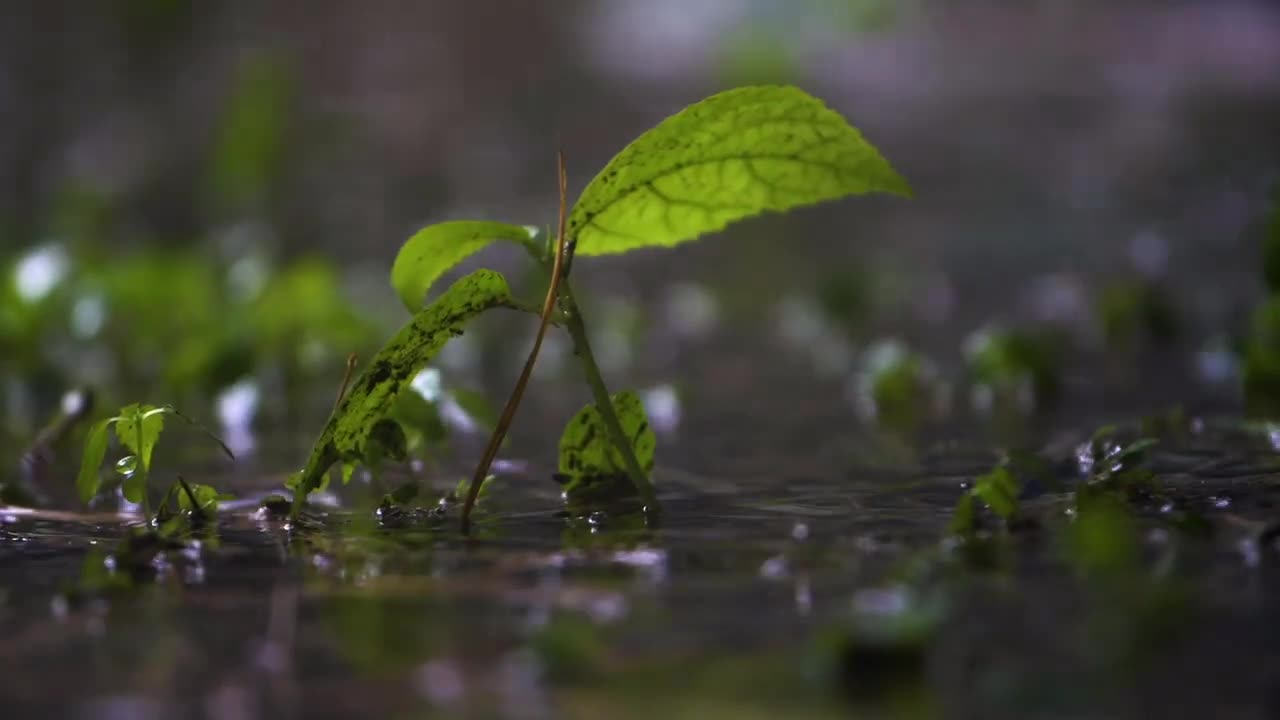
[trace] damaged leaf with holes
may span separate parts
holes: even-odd
[[[456,282],[436,300],[420,311],[375,355],[355,381],[324,427],[303,470],[291,479],[291,487],[296,493],[295,507],[299,506],[306,495],[322,487],[329,469],[336,463],[367,462],[371,452],[392,457],[403,456],[404,432],[393,420],[387,420],[402,390],[451,338],[461,334],[466,322],[489,308],[515,306],[509,288],[502,274],[489,270],[478,270]]]

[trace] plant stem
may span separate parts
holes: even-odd
[[[575,347],[575,352],[581,360],[585,377],[590,388],[597,408],[601,415],[611,442],[623,458],[628,475],[642,499],[647,513],[656,513],[659,509],[655,489],[641,465],[615,411],[611,397],[591,348],[583,317],[568,282],[563,281],[560,290],[564,305],[565,327],[570,334]]]
[[[469,533],[471,512],[476,502],[490,467],[512,422],[530,378],[546,333],[560,297],[560,286],[565,277],[562,267],[565,257],[567,245],[565,232],[567,192],[567,177],[563,154],[557,153],[557,176],[560,201],[558,226],[554,256],[551,261],[549,283],[542,308],[539,313],[540,319],[534,342],[520,375],[497,423],[475,472],[464,502],[461,518],[461,531],[465,534]],[[525,244],[531,252],[535,252],[535,245]]]

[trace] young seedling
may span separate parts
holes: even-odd
[[[652,436],[640,405],[610,394],[589,343],[584,316],[568,280],[573,257],[623,253],[640,248],[675,246],[763,212],[778,212],[856,194],[879,192],[910,197],[909,185],[859,132],[817,98],[791,86],[748,86],[716,94],[673,115],[629,144],[590,182],[570,209],[566,205],[563,167],[560,173],[561,213],[553,243],[538,242],[536,232],[525,226],[485,221],[452,221],[426,227],[407,241],[395,260],[390,281],[414,317],[367,364],[323,429],[304,468],[290,480],[296,517],[308,494],[322,486],[332,465],[365,461],[372,429],[390,412],[400,391],[471,318],[491,308],[504,307],[536,312],[541,322],[535,345],[475,476],[483,479],[496,448],[511,421],[547,325],[554,321],[568,332],[595,402],[586,413],[599,431],[570,442],[579,459],[566,480],[625,474],[649,512],[657,511],[657,498],[648,474],[652,466]],[[465,276],[424,307],[424,300],[433,283],[446,271],[498,239],[519,244],[548,273],[548,291],[540,309],[515,301],[502,275],[484,268]],[[464,506],[463,527],[469,522],[469,506]],[[562,453],[562,470],[569,464]]]
[[[113,426],[118,440],[131,454],[121,458],[116,464],[116,471],[124,477],[123,494],[129,502],[142,504],[145,515],[150,516],[148,486],[153,451],[164,428],[164,417],[177,417],[200,430],[217,444],[228,457],[234,460],[234,455],[220,439],[191,419],[169,406],[160,407],[136,404],[122,407],[118,415],[98,421],[91,428],[87,437],[82,464],[77,479],[77,489],[81,500],[87,503],[96,496],[101,486],[100,467],[105,457],[108,443],[108,430]],[[193,494],[189,486],[184,493],[190,496],[192,508],[205,511],[207,505],[198,498],[218,497],[216,492],[203,486],[193,486],[198,491]],[[166,499],[174,494],[171,490]]]

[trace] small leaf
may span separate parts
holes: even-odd
[[[559,472],[573,477],[626,474],[626,465],[624,459],[611,442],[602,417],[596,406],[592,404],[585,407],[569,421],[561,438],[559,449]],[[640,398],[631,390],[613,395],[612,402],[624,432],[630,440],[637,459],[646,473],[652,471],[656,446],[656,436],[649,423]]]
[[[181,489],[176,493],[179,503],[179,508],[185,512],[192,512],[205,516],[216,514],[219,500],[223,497],[216,489],[208,485],[194,484],[188,484],[189,494],[186,489]]]
[[[165,413],[164,409],[146,405],[132,404],[121,409],[115,428],[116,434],[121,443],[138,457],[141,469],[145,474],[150,468],[152,453],[164,426],[163,417]]]
[[[86,441],[81,467],[77,477],[76,485],[81,501],[87,503],[98,493],[100,485],[99,469],[105,457],[108,441],[108,430],[111,423],[115,422],[116,418],[107,418],[96,423],[90,428]]]
[[[457,281],[435,301],[420,311],[372,358],[328,421],[314,446],[295,489],[303,496],[315,490],[322,483],[329,468],[341,459],[363,457],[369,429],[390,412],[400,392],[452,337],[460,335],[466,322],[483,311],[496,307],[511,307],[515,304],[503,275],[490,270],[479,270]]]
[[[468,495],[471,483],[471,478],[464,478],[460,480],[451,494],[445,497],[450,502],[459,502]],[[497,476],[490,474],[483,479],[476,499],[477,507],[488,497],[491,486]]]
[[[580,255],[619,253],[646,246],[672,246],[721,229],[733,221],[770,211],[782,211],[854,194],[880,192],[910,196],[909,185],[861,134],[821,101],[793,86],[750,86],[718,93],[673,115],[626,146],[587,186],[568,217],[567,230]]]
[[[467,257],[496,240],[504,240],[528,244],[532,242],[533,232],[530,228],[502,223],[481,221],[452,221],[429,226],[419,231],[402,246],[393,265],[390,282],[409,312],[416,312],[422,308],[428,291],[434,282],[444,273]]]
[[[1019,483],[1007,467],[1001,466],[976,479],[972,494],[984,501],[993,512],[1004,520],[1008,520],[1016,513],[1018,506]]]

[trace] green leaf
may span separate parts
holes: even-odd
[[[122,408],[115,427],[116,434],[122,444],[137,456],[138,462],[135,471],[126,478],[123,489],[125,497],[131,502],[141,502],[146,490],[146,484],[150,469],[152,453],[164,426],[164,416],[168,409],[136,404]]]
[[[105,457],[107,447],[109,427],[117,418],[107,418],[96,423],[90,428],[86,441],[81,467],[77,478],[76,485],[81,501],[87,503],[98,493],[100,483],[99,469]]]
[[[870,143],[842,117],[809,94],[792,86],[749,86],[716,94],[671,116],[627,146],[589,183],[568,217],[567,230],[578,254],[595,255],[618,253],[649,246],[672,246],[721,229],[733,221],[770,211],[780,211],[854,194],[881,192],[910,196],[910,187]]]
[[[448,497],[450,502],[459,502],[469,494],[471,479],[464,477],[459,481],[454,490]],[[485,477],[482,481],[476,498],[477,508],[488,497],[489,493],[496,476],[491,474]]]
[[[339,460],[359,460],[365,456],[365,447],[371,428],[391,411],[400,392],[452,337],[460,335],[466,322],[483,311],[497,307],[514,307],[514,301],[503,275],[490,270],[479,270],[457,281],[435,301],[419,312],[372,358],[328,421],[315,444],[296,487],[299,499],[319,487],[328,469]]]
[[[949,532],[956,535],[969,536],[975,532],[977,524],[974,495],[970,492],[965,492],[960,498],[955,508],[949,528]]]
[[[1001,466],[976,479],[972,494],[984,501],[993,512],[1003,519],[1008,520],[1017,512],[1018,504],[1019,484],[1012,472],[1007,467]]]
[[[163,417],[165,413],[165,409],[147,405],[140,405],[135,403],[122,408],[115,428],[117,436],[122,444],[137,456],[144,467],[149,468],[152,452],[164,425]]]
[[[198,484],[187,484],[190,494],[184,489],[180,489],[176,494],[180,509],[185,512],[193,512],[200,515],[207,516],[216,514],[218,502],[225,497],[211,486]]]
[[[419,231],[402,246],[393,265],[390,282],[409,312],[416,312],[423,307],[428,290],[441,275],[466,258],[496,240],[505,240],[526,244],[531,243],[535,230],[525,227],[496,222],[478,221],[450,221],[426,227]]]
[[[626,463],[611,442],[601,414],[595,405],[591,404],[579,411],[569,422],[561,438],[559,449],[559,472],[572,477],[626,474]],[[630,440],[637,459],[646,473],[652,471],[656,446],[656,436],[649,423],[640,399],[632,390],[613,394],[612,402],[624,432]]]

